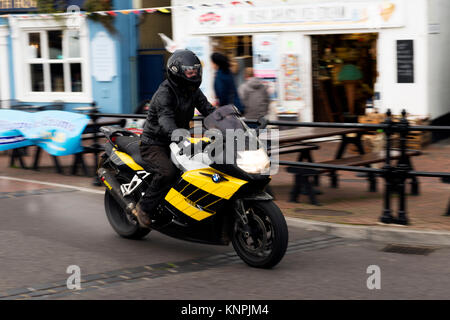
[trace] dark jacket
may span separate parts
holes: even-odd
[[[168,146],[171,142],[172,131],[180,128],[189,129],[189,124],[193,117],[195,108],[205,117],[216,110],[208,101],[200,89],[198,89],[194,92],[188,92],[178,87],[167,79],[159,87],[151,100],[147,117],[141,139],[144,144],[155,145]]]
[[[259,118],[267,115],[269,107],[270,101],[269,93],[267,88],[264,83],[257,78],[254,77],[249,79],[239,87],[239,92],[241,100],[246,107],[244,116],[248,119],[259,119]]]
[[[228,104],[233,104],[239,109],[242,114],[244,110],[244,107],[241,102],[236,88],[232,74],[219,69],[216,74],[214,81],[214,87],[216,96],[219,101],[219,106],[230,105]]]

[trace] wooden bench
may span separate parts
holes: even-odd
[[[276,152],[280,155],[285,154],[295,153],[299,153],[299,160],[297,161],[303,161],[301,160],[306,159],[311,162],[312,162],[312,160],[311,151],[319,149],[319,146],[315,145],[294,144],[292,145],[288,145],[280,146],[276,149],[269,149],[268,151],[269,155]]]
[[[320,169],[293,167],[288,167],[287,170],[290,173],[295,174],[295,182],[291,194],[290,201],[296,202],[302,186],[304,187],[309,196],[311,204],[318,205],[315,195],[316,193],[310,180],[311,177],[317,177],[322,174],[326,173],[330,173],[331,183],[331,187],[338,188],[337,170],[329,169]],[[372,164],[386,162],[386,156],[385,151],[381,152],[374,152],[351,157],[319,162],[321,164],[348,166],[365,166],[369,167]],[[369,189],[370,192],[376,192],[376,175],[373,173],[368,173]],[[409,150],[407,154],[406,164],[412,168],[410,158],[414,156],[418,156],[422,154],[422,152],[417,150]],[[416,177],[411,177],[412,195],[419,195],[419,185]],[[401,160],[401,152],[395,150],[391,152],[391,160]]]

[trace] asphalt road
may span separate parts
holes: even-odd
[[[387,244],[381,243],[349,240],[289,226],[289,248],[285,257],[277,267],[271,270],[261,270],[248,267],[234,254],[232,247],[221,247],[184,242],[153,232],[144,240],[136,241],[123,239],[116,235],[109,225],[104,212],[102,195],[57,186],[31,185],[24,182],[14,182],[14,188],[6,188],[13,191],[0,192],[0,299],[126,299],[249,300],[354,299],[448,299],[450,295],[450,248],[438,248],[426,255],[383,252]],[[70,275],[66,271],[70,265],[79,266],[82,280],[81,290],[69,290],[65,284]],[[367,280],[372,274],[368,272],[368,266],[378,266],[380,271],[380,289],[368,289]]]

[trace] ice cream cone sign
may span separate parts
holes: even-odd
[[[390,18],[395,10],[395,4],[390,2],[385,2],[381,4],[380,13],[381,16],[386,23]]]

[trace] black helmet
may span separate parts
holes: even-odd
[[[202,81],[202,68],[201,63],[199,59],[192,51],[188,50],[176,50],[168,60],[167,69],[168,79],[180,87],[187,87],[193,90],[195,90],[199,88]]]

